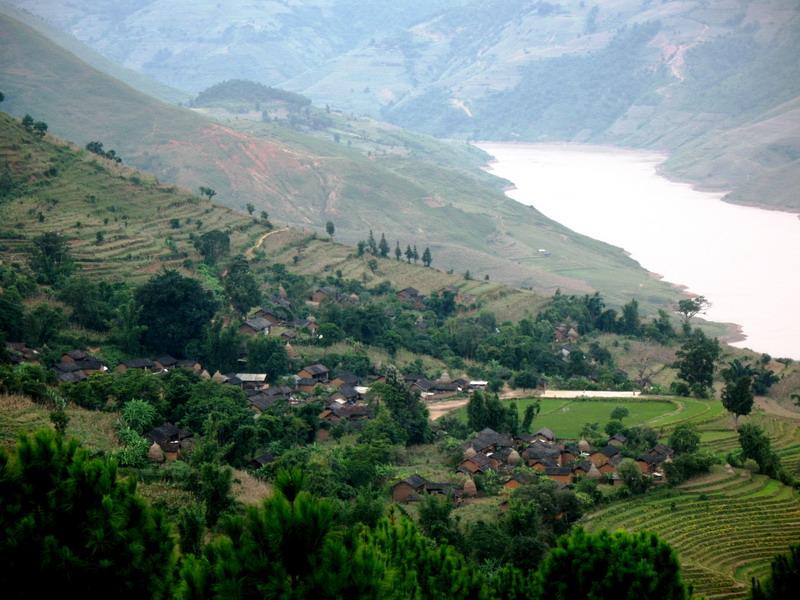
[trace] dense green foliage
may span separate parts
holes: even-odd
[[[800,545],[791,545],[788,554],[778,556],[771,562],[771,573],[763,584],[753,579],[751,596],[751,600],[787,600],[794,598],[800,585]]]
[[[558,544],[545,559],[537,575],[537,583],[542,597],[560,600],[577,599],[599,600],[609,598],[617,598],[629,600],[681,600],[689,597],[681,577],[679,565],[674,552],[654,535],[647,533],[630,534],[623,532],[609,533],[604,531],[596,535],[587,534],[578,528],[573,534],[560,540]]]
[[[169,525],[161,513],[150,508],[136,493],[136,480],[118,481],[116,465],[106,460],[94,459],[73,440],[68,441],[52,433],[40,432],[32,437],[22,437],[12,455],[0,452],[0,553],[4,567],[0,572],[0,582],[9,598],[40,598],[54,593],[72,596],[87,594],[92,596],[111,595],[122,598],[165,597],[170,594],[170,582],[174,560],[174,542]]]
[[[210,321],[218,305],[209,291],[204,290],[196,280],[185,277],[174,271],[168,271],[154,277],[136,291],[136,300],[141,305],[140,324],[147,328],[142,335],[143,344],[152,350],[171,353],[176,356],[183,356],[188,343],[199,338],[203,329]]]

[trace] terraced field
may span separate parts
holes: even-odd
[[[763,428],[770,438],[773,448],[779,456],[784,467],[791,473],[800,476],[800,421],[775,416],[758,412],[740,420],[742,423],[749,422]],[[701,441],[703,446],[719,454],[724,455],[738,447],[738,436],[732,427],[731,418],[727,415],[718,419],[700,425],[701,433]]]
[[[678,490],[652,494],[639,499],[618,502],[585,518],[584,524],[588,530],[601,529],[639,531],[652,531],[671,544],[678,554],[687,580],[693,585],[696,593],[712,600],[722,600],[747,597],[750,577],[762,577],[768,572],[770,560],[800,538],[800,500],[796,491],[764,476],[718,467],[708,476],[688,482]]]
[[[0,206],[0,251],[10,260],[24,261],[32,238],[44,232],[57,231],[68,236],[76,260],[86,274],[128,280],[145,278],[162,267],[181,268],[187,258],[195,262],[200,258],[193,246],[192,237],[213,229],[230,231],[232,252],[245,251],[266,229],[246,215],[218,206],[172,186],[161,185],[156,179],[51,138],[39,139],[25,132],[18,123],[4,114],[0,114],[0,165],[6,166],[13,182],[12,201],[6,200]]]

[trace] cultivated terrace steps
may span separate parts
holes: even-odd
[[[712,474],[689,482],[676,490],[651,493],[640,498],[616,503],[587,517],[584,525],[591,530],[606,528],[612,530],[651,531],[669,543],[679,555],[687,582],[693,585],[695,593],[711,600],[747,597],[751,576],[760,578],[768,574],[770,561],[800,539],[800,499],[796,491],[762,475],[751,475],[748,471],[717,467]]]

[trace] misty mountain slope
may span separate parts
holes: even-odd
[[[787,173],[759,159],[777,143],[789,158],[799,151],[795,139],[800,130],[797,119],[780,119],[785,138],[740,138],[743,126],[749,134],[767,133],[776,127],[770,111],[800,96],[800,8],[795,0],[634,0],[596,1],[454,0],[361,3],[354,0],[249,3],[241,0],[223,4],[205,1],[186,3],[185,18],[173,19],[176,2],[137,0],[119,3],[78,0],[12,0],[80,38],[105,55],[171,85],[195,91],[225,79],[246,78],[296,91],[342,110],[366,114],[439,136],[483,139],[565,140],[609,143],[666,150],[675,155],[667,166],[668,173],[707,187],[729,191],[733,201],[800,210],[800,198],[786,190]]]
[[[140,71],[177,88],[195,92],[225,79],[242,78],[272,84],[291,78],[388,31],[398,31],[441,10],[462,4],[464,0],[407,0],[397,3],[352,0],[266,1],[227,0],[223,2],[207,0],[128,0],[124,1],[12,0],[14,4],[44,18],[118,63]]]
[[[161,180],[193,189],[206,185],[218,191],[215,201],[239,209],[252,202],[256,214],[266,209],[273,220],[322,231],[327,220],[335,221],[337,238],[351,243],[366,238],[370,230],[386,233],[389,242],[431,247],[437,266],[474,274],[546,292],[559,288],[582,293],[601,289],[611,302],[622,304],[636,295],[648,312],[673,301],[678,292],[665,282],[655,280],[620,249],[577,234],[502,194],[503,182],[476,170],[468,152],[428,138],[398,133],[375,154],[270,123],[242,122],[235,127],[185,109],[158,102],[97,71],[17,21],[0,16],[0,33],[5,45],[0,58],[0,89],[7,95],[3,108],[18,116],[28,113],[48,122],[52,131],[81,145],[95,139],[116,150],[126,163],[156,175]],[[538,248],[547,248],[551,255],[542,260]],[[355,123],[355,132],[362,132],[368,125]]]

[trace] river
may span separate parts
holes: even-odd
[[[552,219],[576,231],[625,249],[645,268],[708,299],[712,305],[704,318],[741,325],[745,340],[734,344],[780,357],[800,358],[800,220],[795,214],[734,205],[721,200],[723,194],[698,191],[687,184],[674,182],[658,174],[657,167],[665,157],[654,153],[606,147],[569,144],[525,144],[485,142],[477,145],[495,158],[489,171],[515,184],[507,195],[523,204],[533,206]]]

